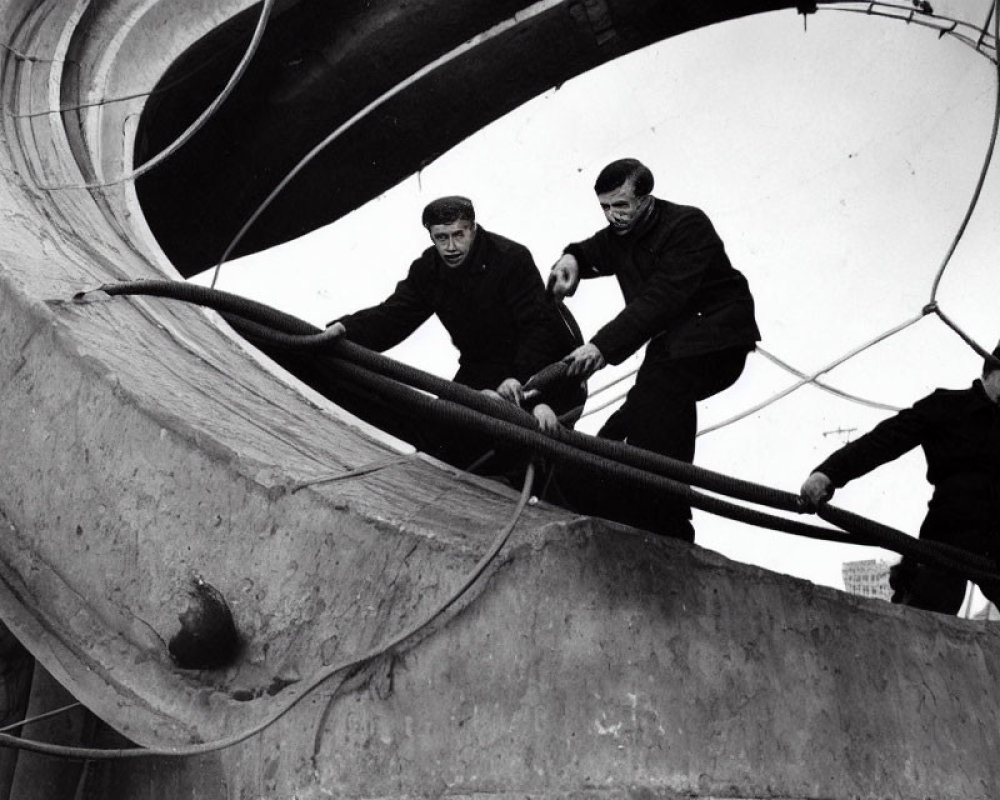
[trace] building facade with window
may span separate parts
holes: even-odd
[[[892,591],[889,585],[889,576],[890,562],[879,559],[870,559],[842,563],[842,577],[845,589],[849,593],[866,597],[878,598],[887,601],[891,599]]]

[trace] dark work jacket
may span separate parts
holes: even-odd
[[[460,353],[460,368],[454,380],[476,389],[495,389],[505,378],[514,377],[523,382],[540,369],[565,357],[579,342],[575,320],[546,296],[544,283],[529,251],[524,246],[479,227],[469,257],[457,268],[448,267],[431,246],[411,265],[407,277],[398,283],[391,296],[378,305],[341,318],[350,340],[380,352],[401,343],[433,314],[437,315]],[[581,386],[576,380],[565,388],[576,397]],[[553,400],[554,407],[567,405]]]
[[[753,349],[760,336],[754,317],[754,302],[744,275],[732,267],[723,244],[707,216],[701,210],[655,198],[650,215],[626,235],[616,235],[610,225],[588,239],[565,248],[579,260],[581,278],[616,275],[627,306],[591,339],[609,363],[619,364],[648,341],[647,355],[675,358],[696,356],[733,348]]]
[[[826,474],[837,488],[919,446],[923,448],[927,463],[927,480],[935,487],[922,533],[922,538],[957,541],[951,533],[957,528],[988,528],[992,536],[1000,539],[1000,406],[990,401],[978,379],[970,388],[962,390],[938,389],[912,406],[883,421],[868,433],[838,450],[814,470]]]

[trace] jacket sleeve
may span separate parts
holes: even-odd
[[[692,313],[687,304],[697,291],[710,267],[724,255],[721,242],[707,217],[701,212],[694,212],[678,226],[668,241],[654,256],[654,270],[641,289],[617,316],[599,330],[591,340],[610,364],[618,364],[634,353],[655,335],[663,331],[675,318],[686,313]]]
[[[564,253],[574,256],[577,260],[581,279],[588,279],[598,277],[614,275],[613,265],[606,255],[603,245],[604,237],[608,234],[603,230],[585,240],[571,244],[564,248]]]
[[[407,277],[398,283],[392,295],[379,304],[338,319],[344,325],[347,337],[352,341],[376,351],[387,350],[403,341],[431,316],[433,310],[422,291],[417,260],[411,267]]]
[[[543,367],[567,354],[558,352],[559,331],[554,329],[555,315],[548,307],[544,283],[531,255],[526,249],[519,249],[511,253],[508,261],[509,279],[504,282],[505,291],[515,319],[517,343],[513,366],[514,376],[522,383]]]
[[[940,412],[931,396],[883,421],[866,434],[842,447],[812,471],[827,474],[835,488],[841,488],[849,482],[903,455],[924,442],[930,433],[938,427]]]

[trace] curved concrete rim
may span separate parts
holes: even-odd
[[[180,277],[159,248],[129,184],[91,191],[42,189],[48,184],[83,183],[129,170],[143,98],[43,116],[15,116],[144,90],[155,83],[186,48],[253,5],[250,1],[110,0],[104,3],[0,0],[0,40],[10,45],[4,56],[0,200],[0,400],[3,404],[0,471],[0,616],[46,668],[105,722],[136,743],[166,748],[223,738],[276,716],[310,676],[391,636],[446,598],[483,552],[514,508],[517,492],[455,471],[426,457],[396,458],[406,449],[332,405],[249,347],[212,312],[151,298],[70,300],[75,293],[117,279]],[[990,627],[863,600],[540,504],[526,509],[509,548],[461,609],[413,648],[367,668],[339,693],[325,685],[252,741],[211,756],[221,784],[191,779],[191,797],[501,797],[810,797],[989,798],[1000,790],[995,761],[1000,715],[993,693],[1000,642]],[[165,651],[197,573],[224,593],[247,644],[235,666],[208,674],[177,671]],[[616,4],[566,1],[546,11],[593,22]],[[706,4],[720,19],[793,3]],[[381,0],[375,10],[417,14],[436,4]],[[355,470],[364,475],[294,491],[300,483]],[[144,767],[122,767],[115,780],[137,786]],[[669,4],[682,18],[690,3]],[[640,0],[621,8],[653,9]]]

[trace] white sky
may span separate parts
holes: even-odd
[[[815,371],[846,352],[919,313],[973,193],[990,135],[996,80],[993,64],[953,38],[898,21],[825,10],[804,20],[790,11],[737,20],[660,43],[566,83],[470,138],[421,172],[337,223],[286,245],[223,266],[218,288],[259,299],[317,324],[384,299],[429,241],[419,223],[420,209],[435,196],[463,193],[474,200],[481,225],[528,245],[543,275],[567,243],[585,237],[604,223],[591,188],[598,169],[613,158],[636,156],[653,168],[658,196],[701,207],[712,217],[734,264],[751,281],[765,348],[805,372]],[[699,438],[696,464],[790,491],[834,448],[888,416],[809,386],[743,421]],[[825,376],[840,389],[902,407],[940,386],[963,387],[978,375],[982,360],[933,316]],[[938,298],[944,311],[983,345],[991,348],[1000,335],[994,311],[1000,280],[995,262],[1000,190],[994,169],[963,239],[946,272]],[[840,588],[843,561],[896,555],[875,549],[829,544],[743,526],[696,512],[697,542],[735,559]],[[921,452],[917,451],[838,492],[835,504],[916,535],[930,493]],[[796,380],[759,356],[752,356],[739,384],[699,407],[702,426],[725,419],[786,388]],[[455,351],[435,320],[390,355],[449,378],[456,368]],[[623,301],[613,278],[586,282],[569,302],[587,337],[616,313]],[[934,1],[935,10],[983,24],[988,4]],[[621,370],[607,369],[591,379],[591,388],[602,385]],[[594,433],[606,414],[586,418],[578,428]]]

